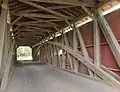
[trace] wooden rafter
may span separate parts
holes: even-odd
[[[14,28],[12,32],[14,32],[22,25],[18,25],[18,26]]]
[[[31,17],[44,18],[53,18],[61,20],[60,19],[64,20],[60,17],[49,14],[42,14],[30,13],[12,13],[12,15],[19,16],[30,17],[31,19]],[[71,20],[73,19],[69,17],[68,21],[69,20]]]
[[[34,23],[41,23],[45,22],[48,23],[46,22],[50,23],[51,22],[62,21],[62,20],[53,19],[49,20],[42,20],[40,19],[36,21],[32,21],[22,22],[18,22],[17,25],[20,25],[21,23],[21,25]]]
[[[25,10],[25,9],[30,7],[27,6],[21,6],[23,7],[16,8],[10,11],[11,13],[15,13],[21,10]]]
[[[75,7],[77,6],[64,5],[61,5],[57,6],[52,6],[46,7],[53,10],[63,9]],[[25,9],[27,10],[22,10],[19,12],[39,12],[43,10],[38,9]]]
[[[11,23],[11,27],[13,25],[17,22],[23,17],[21,16],[19,17]]]
[[[14,34],[14,38],[15,37],[19,34],[21,30],[19,30]]]
[[[75,6],[79,6],[84,5],[84,6],[93,7],[94,5],[89,3],[85,3],[81,1],[75,0],[28,0],[31,1],[41,2],[48,3],[61,4],[71,5]]]
[[[73,17],[75,17],[75,15],[74,15],[68,11],[64,9],[62,9],[62,11],[69,15]]]
[[[58,24],[47,21],[42,21],[44,22],[39,21],[41,22],[35,22],[36,21],[32,22],[28,23],[30,22],[25,23],[23,22],[24,23],[19,22],[21,23],[16,23],[16,25],[22,25],[20,26],[31,25],[33,24],[34,25],[38,25],[38,23],[39,23],[40,26],[45,25],[47,26],[48,24],[48,28],[50,26],[54,26],[59,27],[59,25]]]
[[[33,3],[29,1],[23,0],[18,0],[24,3],[37,8],[41,10],[44,10],[45,11],[53,14],[61,17],[65,19],[69,19],[71,17],[67,16],[66,16],[58,12],[54,11],[50,9],[37,4]]]
[[[32,27],[27,27],[25,28],[20,28],[20,30],[27,31],[27,30],[30,31],[36,32],[35,31],[41,32],[42,31],[47,32],[51,32],[51,30],[46,29],[42,28]]]
[[[61,27],[58,25],[54,25],[46,24],[40,23],[42,24],[31,24],[19,25],[17,26],[32,26],[45,27],[54,27],[52,26]]]

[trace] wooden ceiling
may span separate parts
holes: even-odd
[[[109,0],[9,0],[9,6],[11,19],[11,23],[13,30],[14,37],[17,43],[18,43],[21,45],[31,45],[36,43],[49,36],[57,31],[56,28],[59,29],[61,29],[67,26],[68,26],[65,21],[66,20],[70,21],[68,22],[75,22],[73,21],[78,20],[79,17],[87,13],[80,7],[82,6],[86,7],[89,10],[91,10],[97,7],[98,7],[108,1],[111,1]]]
[[[3,0],[0,0],[0,7],[2,4]]]

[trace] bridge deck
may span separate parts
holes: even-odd
[[[80,76],[74,75],[51,68],[47,66],[41,66],[29,65],[31,66],[16,67],[13,72],[12,76],[7,88],[6,92],[117,92],[120,90],[112,88],[102,83],[100,83],[84,78]]]

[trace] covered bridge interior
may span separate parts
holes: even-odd
[[[120,37],[120,0],[0,0],[0,47],[0,92],[81,92],[120,92]],[[17,60],[17,51],[16,51],[19,46],[30,46],[32,49],[32,54],[33,60],[26,64],[22,62]]]

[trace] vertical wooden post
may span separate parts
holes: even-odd
[[[93,26],[94,40],[94,62],[97,67],[100,68],[100,62],[101,64],[100,55],[100,31],[98,25],[97,20],[93,20]],[[95,76],[97,77],[96,73]]]
[[[66,52],[68,57],[69,63],[70,61],[71,70],[74,70],[73,65],[72,58],[70,54]],[[65,45],[68,46],[69,46],[69,44],[68,39],[66,34],[64,34]]]
[[[7,19],[8,5],[8,0],[3,0],[3,3],[1,9],[0,23],[0,73],[1,71],[2,62],[3,54],[4,44],[5,36],[5,32],[7,29]]]
[[[58,66],[58,62],[61,62],[59,61],[58,50],[56,46],[54,46],[56,54],[56,66]],[[57,39],[54,37],[55,42],[57,42]]]
[[[3,52],[1,66],[2,64],[1,69],[1,80],[3,75],[4,74],[5,66],[7,62],[8,55],[9,43],[7,37],[8,39],[7,31],[6,29],[5,33],[4,44]]]
[[[47,49],[48,53],[48,63],[49,65],[51,61],[50,52],[50,48],[48,44],[48,51]]]
[[[52,66],[53,63],[53,56],[52,49],[52,45],[49,46],[50,50],[49,49],[50,53],[50,62]]]
[[[43,63],[47,63],[47,52],[48,54],[47,49],[47,45],[44,45],[45,49],[44,50],[44,60]],[[40,53],[43,54],[43,53],[41,53],[41,49],[40,52],[38,53]]]
[[[39,62],[41,62],[41,49],[39,49]]]
[[[111,29],[109,25],[104,17],[100,11],[101,10],[96,10],[96,19],[97,19],[101,29],[110,47],[114,56],[115,56],[115,58],[120,68],[120,46],[118,42]]]
[[[95,20],[93,20],[93,25],[94,31],[93,29],[94,33],[93,31],[94,35],[94,62],[96,66],[100,68],[100,62],[101,64],[100,60],[101,62],[100,57],[100,32],[97,21]]]
[[[82,51],[84,55],[85,59],[89,61],[89,56],[86,48],[85,45],[84,41],[80,32],[79,28],[75,28],[76,30],[77,35],[81,48]],[[94,77],[93,76],[93,72],[89,69],[88,69],[90,76]]]
[[[56,49],[56,46],[54,46],[54,54],[55,52],[54,59],[54,65],[57,66],[58,57],[58,53]]]
[[[52,63],[53,61],[53,65],[56,65],[55,56],[55,47],[56,46],[52,45],[52,54],[53,52],[52,57],[53,55],[52,59],[53,57]]]
[[[73,48],[77,53],[78,49],[78,43],[76,35],[76,31],[74,29],[73,31]],[[78,73],[78,71],[79,61],[75,59],[77,58],[73,57],[74,70],[74,72]],[[74,26],[75,26],[75,25],[74,24]]]
[[[51,56],[50,45],[48,45],[48,58],[49,56],[48,61],[49,59],[48,64],[51,64]]]
[[[15,53],[13,53],[15,41],[14,40],[10,49],[9,47],[10,51],[8,55],[7,60],[7,61],[5,65],[5,68],[2,81],[1,83],[1,87],[0,92],[4,92],[7,86],[9,77],[10,70],[11,64],[13,61],[12,62],[13,54]]]
[[[64,70],[65,68],[65,58],[64,53],[64,49],[62,49],[62,64],[61,66]],[[64,35],[62,31],[62,44],[64,47]]]

